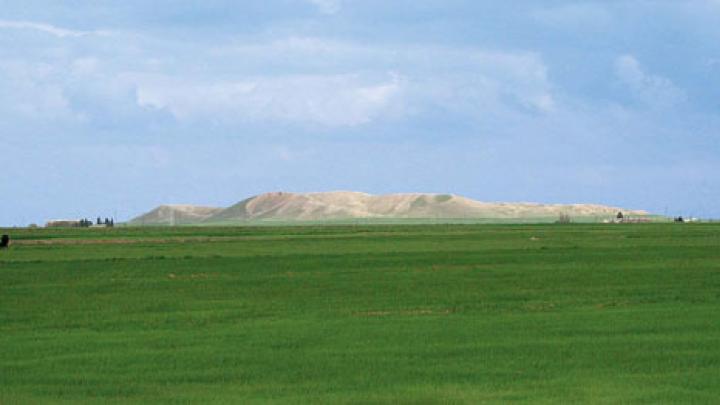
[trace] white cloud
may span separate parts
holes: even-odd
[[[312,4],[316,6],[322,13],[327,14],[334,14],[341,10],[341,0],[309,0]]]
[[[56,80],[53,73],[53,66],[46,64],[32,64],[12,60],[10,61],[0,61],[0,111],[0,117],[4,116],[31,120],[41,120],[47,118],[61,120],[72,118],[69,102],[64,92],[63,85]]]
[[[381,81],[368,79],[355,75],[304,75],[273,77],[257,77],[225,82],[190,82],[185,79],[164,76],[142,75],[137,78],[137,104],[146,108],[167,110],[180,121],[192,121],[203,120],[221,124],[232,124],[261,121],[283,121],[304,124],[312,124],[330,127],[362,125],[372,121],[399,107],[392,104],[401,102],[402,80],[396,75]]]
[[[672,81],[664,77],[647,73],[636,58],[632,55],[624,55],[617,58],[615,62],[615,74],[628,88],[638,100],[650,106],[659,108],[670,107],[686,100],[686,95],[683,90],[674,85]]]
[[[238,60],[245,66],[256,64],[258,70],[266,66],[285,66],[286,70],[317,71],[323,74],[292,74],[262,75],[231,72],[216,75],[231,78],[187,77],[164,75],[146,75],[138,79],[138,104],[150,108],[167,110],[180,121],[205,120],[216,123],[238,123],[252,121],[271,121],[316,124],[330,127],[353,126],[370,123],[383,117],[421,116],[427,108],[439,108],[457,112],[476,120],[486,120],[488,116],[512,113],[552,113],[557,107],[546,66],[539,55],[526,52],[490,52],[473,48],[456,48],[432,46],[375,46],[314,38],[291,37],[264,43],[249,43],[211,49],[209,57],[224,62]],[[387,74],[397,69],[401,74]]]
[[[412,93],[406,104],[415,104],[414,110],[422,109],[422,103],[443,104],[451,110],[464,109],[473,105],[483,110],[482,114],[489,113],[491,108],[506,108],[502,104],[512,104],[523,109],[538,112],[552,112],[556,106],[553,88],[548,77],[547,67],[539,55],[529,52],[508,52],[490,51],[469,47],[446,47],[429,45],[417,46],[377,46],[317,38],[299,37],[291,37],[266,43],[244,44],[214,48],[211,52],[218,58],[243,60],[245,64],[256,63],[260,66],[284,65],[289,69],[332,71],[356,70],[360,66],[365,70],[402,70],[402,74],[406,79],[405,94]]]
[[[16,21],[0,20],[0,29],[20,29],[40,31],[60,38],[71,37],[80,37],[90,35],[106,35],[107,31],[83,31],[61,28],[50,24],[26,21]]]
[[[0,112],[17,112],[13,119],[37,122],[72,121],[79,125],[143,127],[159,120],[166,126],[172,121],[237,129],[253,124],[321,126],[327,129],[360,126],[390,119],[394,121],[420,119],[430,111],[449,111],[471,121],[486,121],[518,114],[551,113],[557,110],[556,97],[543,60],[539,55],[527,52],[492,52],[469,47],[371,45],[352,42],[292,36],[265,42],[245,42],[212,47],[173,43],[169,53],[166,41],[128,37],[109,46],[107,41],[89,41],[82,49],[50,43],[23,56],[24,50],[16,50],[18,63],[10,74],[0,75]],[[37,63],[37,54],[43,55],[43,63]]]

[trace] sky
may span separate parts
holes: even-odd
[[[402,192],[453,193],[484,201],[525,201],[549,203],[599,203],[659,213],[720,219],[720,0],[635,1],[329,0],[78,1],[0,0],[0,226],[23,226],[58,218],[111,216],[124,221],[167,202],[226,207],[260,192],[353,190],[379,194]]]

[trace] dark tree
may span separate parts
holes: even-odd
[[[0,237],[0,248],[4,249],[8,247],[10,242],[10,239],[8,235],[2,235],[2,237]]]
[[[570,224],[572,221],[570,215],[565,213],[561,213],[559,216],[558,220],[554,223],[561,224]]]
[[[622,212],[618,212],[616,218],[619,219],[623,219],[624,217],[624,216]]]

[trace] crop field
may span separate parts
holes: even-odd
[[[13,237],[10,249],[0,251],[0,403],[469,403],[521,402],[542,403],[716,403],[720,395],[720,224],[496,225],[420,225],[70,229],[0,229]]]

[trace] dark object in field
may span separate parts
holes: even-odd
[[[3,249],[8,247],[10,242],[10,239],[8,235],[2,235],[2,237],[0,237],[0,248],[4,248]]]
[[[616,216],[616,219],[623,219],[624,217],[623,213],[622,212],[618,212]]]
[[[677,217],[673,220],[676,222],[685,222],[682,216],[678,216],[680,217]]]

